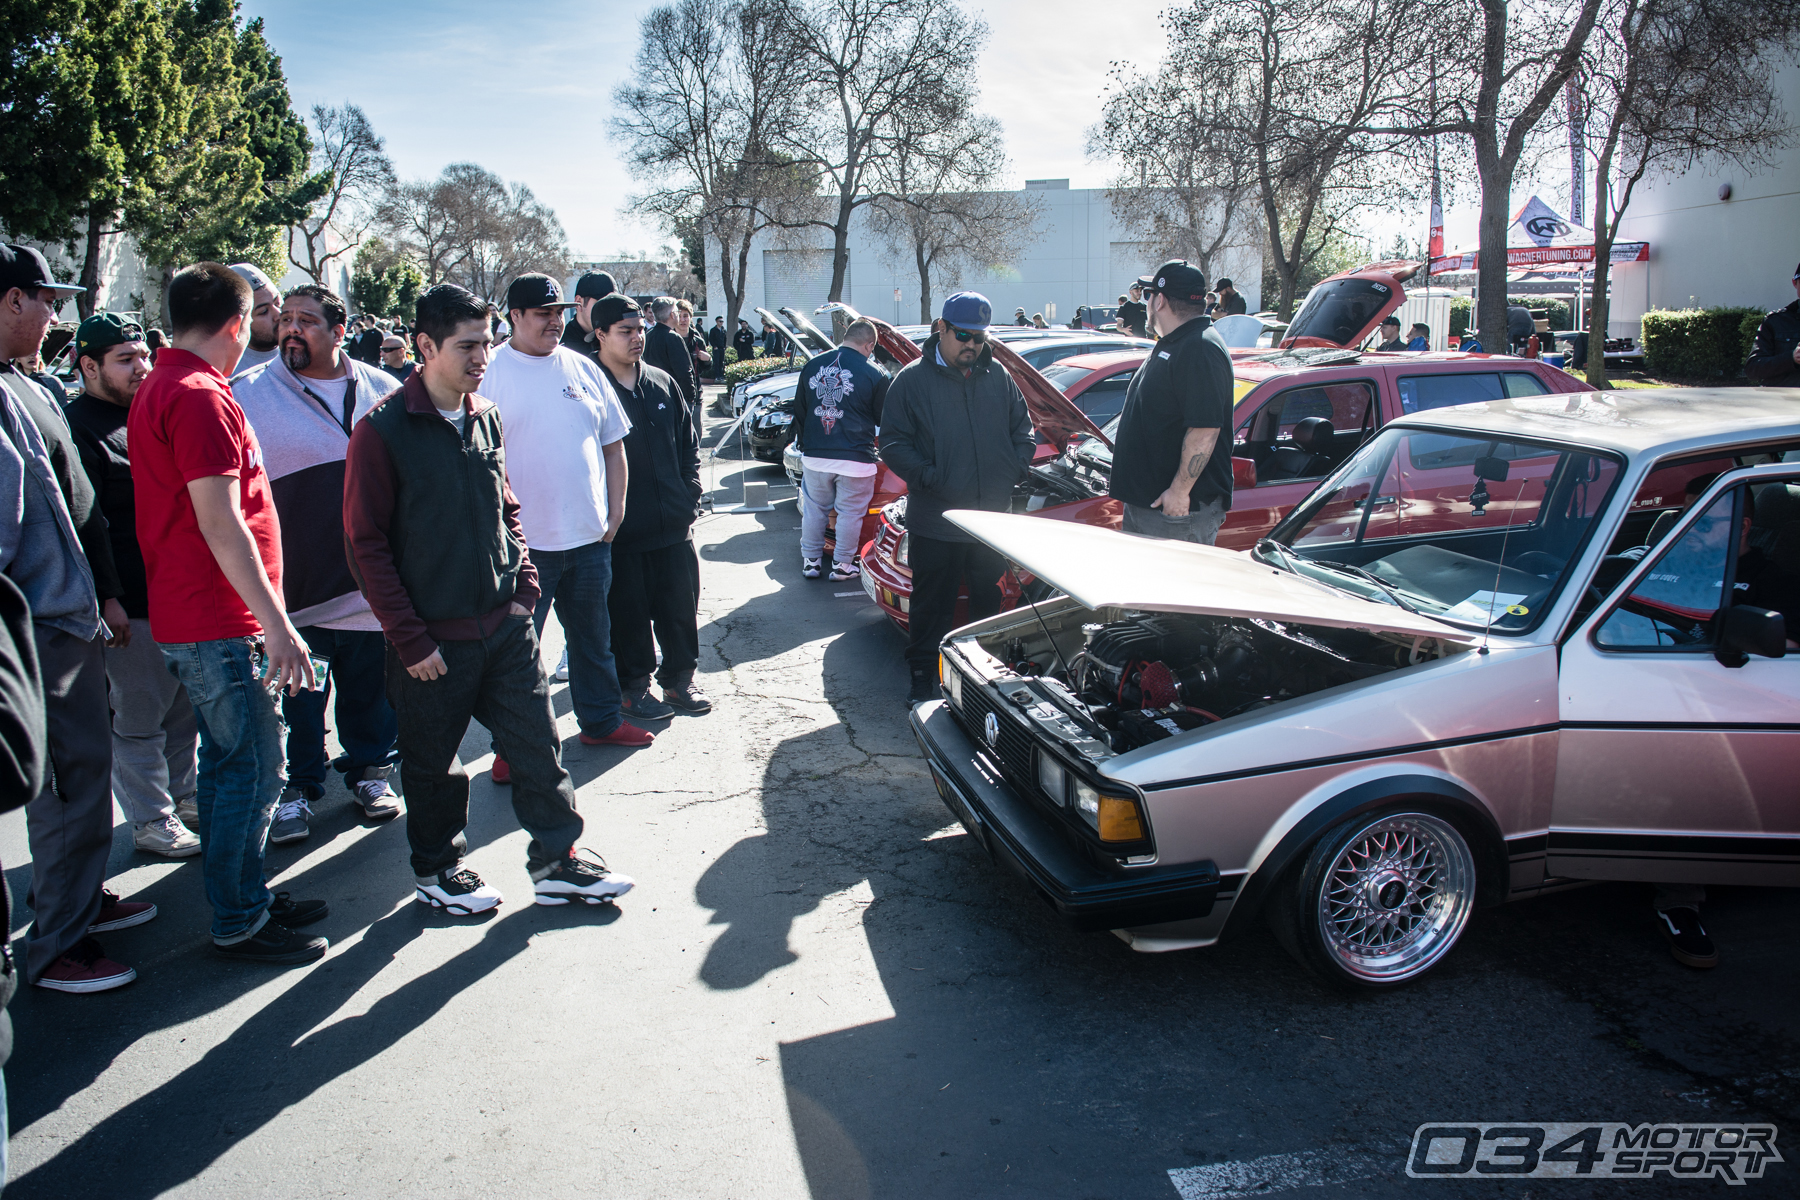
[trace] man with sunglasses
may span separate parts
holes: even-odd
[[[883,460],[908,484],[907,522],[912,589],[907,657],[912,678],[908,704],[934,699],[937,692],[935,661],[939,642],[952,626],[959,589],[967,582],[969,619],[973,621],[999,612],[1001,597],[998,582],[1008,567],[1002,557],[944,519],[946,509],[1008,510],[1014,486],[1025,477],[1034,451],[1031,420],[1016,382],[993,361],[986,339],[993,315],[988,299],[974,292],[959,292],[948,298],[919,359],[902,369],[892,380],[882,414],[881,447]]]

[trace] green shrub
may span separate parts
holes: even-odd
[[[1754,346],[1755,337],[1766,314],[1755,310],[1745,311],[1740,327],[1741,341],[1740,362],[1747,361]]]
[[[1508,304],[1526,307],[1535,314],[1544,314],[1552,332],[1572,329],[1572,315],[1570,305],[1564,300],[1528,296],[1524,297],[1509,297]],[[1473,322],[1473,305],[1471,299],[1465,296],[1452,299],[1449,327],[1450,334],[1459,338],[1467,334]]]
[[[769,371],[788,368],[791,364],[785,356],[763,356],[744,361],[734,361],[725,368],[724,378],[727,386],[733,386],[745,380]]]
[[[1705,309],[1655,310],[1645,314],[1642,325],[1642,342],[1648,371],[1655,376],[1694,379],[1736,378],[1741,373],[1756,326],[1764,314],[1759,311],[1740,307],[1717,307]]]

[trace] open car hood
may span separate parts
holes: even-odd
[[[808,360],[824,352],[795,330],[786,318],[761,307],[757,307],[753,311],[777,329],[800,354]]]
[[[1024,516],[954,509],[945,517],[1012,561],[1089,608],[1115,608],[1255,618],[1430,638],[1467,647],[1481,643],[1480,635],[1401,608],[1351,596],[1286,571],[1256,562],[1248,554],[1187,542],[1136,537],[1103,528]]]
[[[1337,274],[1320,282],[1309,293],[1279,342],[1280,348],[1329,347],[1355,349],[1376,333],[1382,320],[1399,308],[1406,298],[1402,284],[1412,278],[1421,265],[1407,260],[1387,260]]]
[[[991,338],[987,343],[995,361],[1005,368],[1019,387],[1035,429],[1059,453],[1064,451],[1072,437],[1078,434],[1088,434],[1110,447],[1110,441],[1073,403],[1024,360],[1002,343]],[[881,347],[904,366],[922,356],[922,349],[880,318],[865,317],[876,327]],[[850,320],[863,316],[847,305],[836,303],[821,307],[817,312],[842,311]]]

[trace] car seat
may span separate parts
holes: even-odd
[[[1334,445],[1335,431],[1331,421],[1321,417],[1310,417],[1297,422],[1291,433],[1291,444],[1276,446],[1270,455],[1266,472],[1259,469],[1259,479],[1304,479],[1325,474],[1331,464],[1330,454]]]

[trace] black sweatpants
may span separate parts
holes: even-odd
[[[667,547],[641,552],[620,551],[615,542],[613,553],[613,576],[608,596],[613,654],[621,690],[627,697],[646,689],[653,673],[661,685],[682,684],[690,680],[698,662],[697,610],[700,568],[692,537]],[[655,659],[658,645],[663,653],[660,669]]]
[[[1009,568],[1005,558],[983,544],[926,538],[911,534],[909,553],[912,584],[909,614],[909,641],[906,654],[911,670],[934,672],[938,647],[944,636],[957,625],[955,611],[959,590],[966,581],[969,593],[966,620],[971,622],[998,613],[1002,599],[998,581]]]
[[[438,648],[449,671],[426,682],[409,675],[390,645],[387,654],[387,693],[398,718],[397,746],[406,801],[408,837],[415,876],[424,877],[455,868],[466,853],[469,782],[456,754],[472,717],[492,733],[497,752],[511,767],[511,799],[518,822],[531,836],[527,866],[532,870],[564,858],[584,829],[569,776],[563,768],[548,686],[531,617],[512,615],[488,639],[439,642]]]

